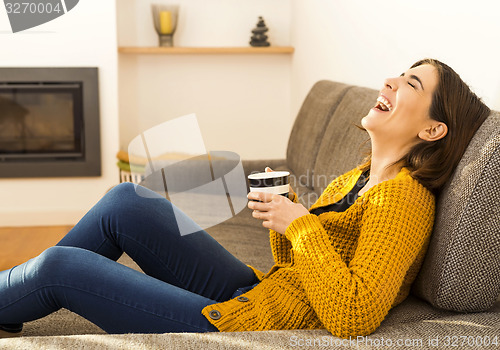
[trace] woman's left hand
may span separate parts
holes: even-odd
[[[309,211],[301,204],[294,203],[284,196],[260,192],[250,192],[247,197],[252,200],[257,200],[262,202],[250,201],[249,200],[248,207],[253,210],[252,217],[263,220],[262,225],[279,233],[284,234],[288,226],[296,219],[302,216],[309,214]]]

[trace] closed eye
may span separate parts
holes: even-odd
[[[412,75],[409,76],[409,79],[412,79],[419,83],[422,90],[424,90],[424,88],[421,79],[417,76],[412,74]],[[409,85],[413,87],[413,88],[417,90],[416,85],[412,84],[413,83],[408,82]],[[404,77],[405,75],[405,74],[404,72],[399,76]]]

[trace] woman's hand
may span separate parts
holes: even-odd
[[[249,200],[248,207],[253,210],[252,217],[263,220],[262,225],[279,233],[284,234],[288,226],[296,219],[302,216],[309,214],[309,212],[303,205],[294,203],[284,196],[274,194],[259,192],[250,192],[247,197],[251,200],[256,200],[262,202],[250,201]]]

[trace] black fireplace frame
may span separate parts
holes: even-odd
[[[59,157],[55,158],[45,157],[33,159],[22,159],[0,158],[0,178],[23,178],[46,177],[84,177],[101,176],[100,116],[99,99],[98,67],[69,67],[65,68],[45,67],[13,67],[11,68],[0,68],[0,85],[23,84],[49,84],[53,83],[78,84],[82,85],[83,127],[83,151],[80,156],[72,157]]]

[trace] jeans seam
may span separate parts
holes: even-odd
[[[160,318],[164,318],[172,321],[198,329],[206,331],[208,330],[195,326],[194,326],[185,322],[179,321],[169,317],[165,316],[161,316],[155,313],[145,310],[142,308],[138,308],[131,305],[119,302],[113,299],[85,289],[63,285],[57,284],[51,284],[41,287],[37,288],[21,297],[9,303],[0,309],[0,310],[4,309],[41,290],[52,287],[61,287],[76,290],[90,294],[104,299],[112,302],[118,304],[125,306],[128,308],[134,309]],[[210,303],[206,306],[211,305]]]

